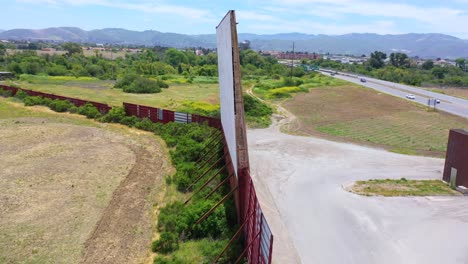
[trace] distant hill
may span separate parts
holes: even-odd
[[[296,51],[340,54],[367,55],[371,52],[377,50],[389,53],[397,51],[406,53],[411,56],[417,56],[429,58],[453,58],[467,56],[468,52],[468,41],[447,35],[431,33],[427,34],[402,34],[398,35],[358,34],[354,33],[342,35],[314,35],[298,33],[287,33],[268,35],[242,33],[238,35],[240,41],[249,40],[253,49],[260,50],[276,50],[285,51],[292,50],[292,42],[295,42]],[[173,33],[165,33],[153,30],[141,31],[134,31],[117,28],[110,28],[87,31],[73,27],[58,27],[37,30],[25,29],[16,29],[0,32],[0,39],[21,40],[34,40],[63,41],[120,44],[132,44],[152,46],[159,45],[180,48],[193,47],[216,48],[216,38],[214,34],[196,35],[188,35]]]

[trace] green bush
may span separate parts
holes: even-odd
[[[25,106],[43,105],[47,105],[47,101],[44,100],[44,98],[35,96],[28,96],[22,99]]]
[[[154,80],[142,77],[135,74],[125,74],[122,78],[118,80],[114,86],[114,88],[118,88],[123,89],[124,92],[131,93],[157,93],[161,92],[161,88],[167,88],[170,86],[161,79]]]
[[[178,235],[174,233],[170,232],[163,232],[158,240],[154,241],[152,244],[152,251],[154,252],[158,252],[164,254],[166,254],[178,249]]]
[[[251,128],[268,127],[271,123],[271,116],[273,112],[272,108],[265,103],[252,96],[245,94],[244,97],[244,107],[246,118],[247,123]]]
[[[161,89],[156,81],[150,79],[139,77],[130,84],[130,85],[123,88],[123,91],[129,93],[157,93],[161,92]]]
[[[140,120],[138,117],[134,116],[125,116],[125,117],[121,119],[120,123],[127,126],[132,127],[134,127]]]
[[[157,79],[157,85],[161,88],[169,88],[169,85],[167,83],[160,79]]]
[[[15,93],[15,97],[21,100],[22,100],[30,95],[28,95],[28,94],[21,90],[18,90],[16,94]]]
[[[126,74],[120,79],[118,79],[114,86],[114,88],[123,88],[131,85],[139,76],[136,74]]]
[[[4,90],[0,88],[0,96],[5,97],[9,97],[13,94],[10,92],[12,91]]]
[[[101,113],[96,109],[98,108],[94,107],[91,103],[87,103],[84,105],[79,107],[77,112],[78,114],[86,116],[87,118],[91,118],[93,119],[97,118],[101,116]]]
[[[102,117],[99,121],[103,122],[112,123],[121,123],[124,118],[126,117],[126,113],[124,108],[122,107],[113,107],[107,114]]]
[[[71,102],[64,100],[52,100],[48,105],[51,109],[57,112],[65,112],[67,111],[74,106]]]

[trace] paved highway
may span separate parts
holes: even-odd
[[[364,77],[367,82],[361,82],[359,76],[352,74],[338,72],[340,73],[332,77],[338,78],[344,80],[365,86],[385,93],[404,98],[408,94],[415,94],[415,100],[406,99],[422,104],[426,106],[429,98],[436,98],[442,102],[436,105],[437,109],[456,115],[466,118],[468,118],[468,100],[463,99],[424,90],[423,89],[401,84],[389,82],[367,77]],[[321,70],[322,74],[330,75],[330,71],[326,70]]]

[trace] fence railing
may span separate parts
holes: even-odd
[[[21,90],[30,96],[37,96],[54,100],[65,100],[70,102],[76,106],[79,107],[89,103],[96,107],[100,113],[105,114],[109,112],[112,108],[113,107],[108,106],[108,105],[96,102],[74,98],[66,97],[52,94],[35,91],[21,88],[2,85],[0,85],[1,88],[5,90],[12,92],[12,96],[16,95],[17,92]]]
[[[127,115],[134,116],[141,118],[148,118],[153,122],[166,123],[170,122],[185,123],[205,123],[209,126],[219,129],[221,128],[221,124],[220,120],[216,118],[203,116],[199,115],[180,112],[173,111],[164,109],[128,103],[123,103],[125,110]]]

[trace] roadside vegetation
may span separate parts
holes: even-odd
[[[468,61],[463,58],[457,58],[455,66],[451,65],[437,65],[435,62],[441,61],[440,57],[436,60],[427,60],[419,66],[404,53],[392,53],[388,55],[384,52],[376,51],[371,53],[368,61],[363,64],[344,64],[336,61],[320,59],[314,60],[304,61],[305,64],[316,65],[325,68],[365,75],[383,80],[417,86],[454,87],[463,87],[468,89]],[[387,63],[384,60],[389,59]]]
[[[399,179],[373,179],[365,181],[358,181],[347,190],[357,194],[368,196],[418,196],[461,195],[461,194],[453,190],[445,183],[439,180],[408,180],[404,178]]]

